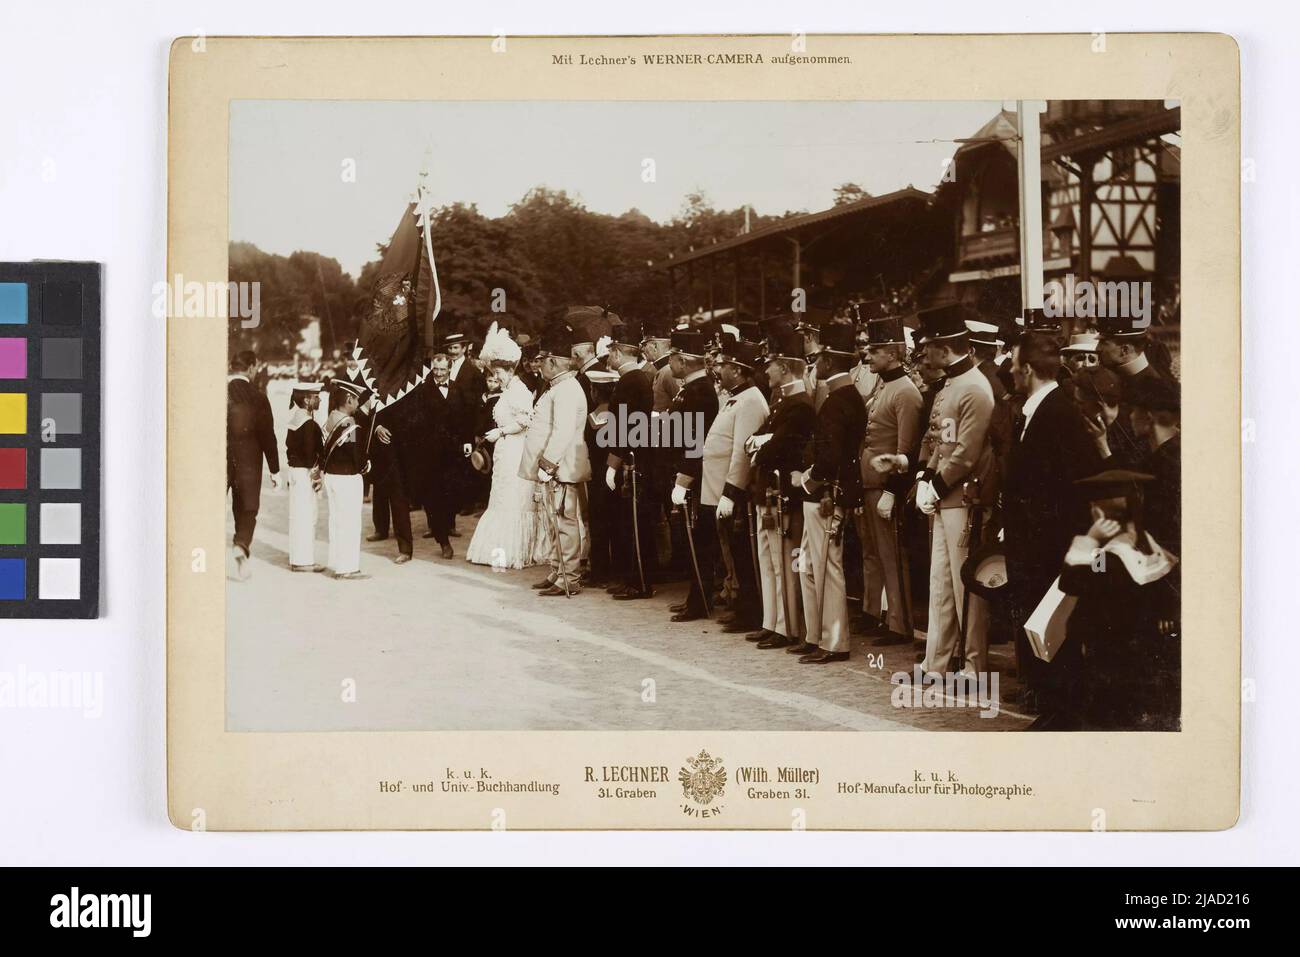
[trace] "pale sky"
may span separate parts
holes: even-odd
[[[354,277],[374,255],[375,243],[388,240],[414,187],[426,151],[432,149],[431,177],[436,203],[474,202],[485,216],[499,217],[536,185],[565,190],[596,212],[618,215],[634,207],[661,223],[674,217],[689,192],[702,189],[717,209],[734,209],[748,203],[760,214],[820,210],[832,205],[835,186],[854,181],[875,195],[911,185],[928,191],[941,179],[944,161],[957,149],[952,140],[971,136],[1003,106],[998,102],[766,102],[245,101],[230,104],[230,238],[281,255],[308,249],[336,259]],[[655,182],[642,181],[643,160],[655,161]],[[343,180],[347,160],[355,161],[355,183]]]

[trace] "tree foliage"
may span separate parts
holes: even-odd
[[[622,316],[639,320],[667,316],[673,307],[666,274],[650,267],[674,253],[680,254],[737,236],[745,230],[745,209],[718,211],[702,191],[689,193],[675,219],[661,225],[634,208],[618,216],[593,212],[567,192],[540,186],[529,191],[500,218],[487,218],[473,205],[454,203],[435,211],[432,241],[442,296],[442,310],[438,322],[452,328],[479,331],[504,314],[517,327],[536,333],[549,312],[569,305],[590,304],[608,306]],[[378,265],[386,246],[386,236],[354,281],[335,260],[304,250],[286,257],[269,254],[248,243],[230,244],[230,280],[261,282],[262,321],[256,329],[235,328],[230,348],[253,348],[266,358],[291,356],[309,316],[320,319],[323,349],[327,355],[357,334],[360,318],[368,308]],[[749,218],[750,230],[758,229],[796,213]],[[679,287],[677,309],[689,308]]]

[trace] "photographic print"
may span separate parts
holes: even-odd
[[[1215,533],[1236,551],[1236,525],[1212,533],[1190,496],[1237,485],[1235,473],[1182,471],[1183,427],[1203,454],[1230,435],[1236,392],[1211,403],[1206,341],[1236,349],[1235,209],[1231,178],[1184,184],[1184,161],[1208,163],[1225,123],[1174,63],[1175,84],[1141,72],[1142,43],[1184,50],[1182,38],[996,38],[1005,50],[1061,51],[1059,83],[1025,60],[992,68],[987,38],[793,38],[206,41],[173,49],[172,259],[161,295],[172,332],[173,367],[195,390],[172,398],[172,448],[173,630],[201,625],[202,694],[184,701],[185,726],[264,756],[182,761],[188,794],[228,772],[222,795],[294,794],[279,811],[230,813],[227,826],[557,826],[670,827],[1164,827],[1219,823],[1235,811],[1235,719],[1213,718],[1235,692],[1190,609],[1225,588],[1203,589]],[[430,79],[393,93],[386,81],[335,76],[312,88],[346,50],[363,60],[390,55]],[[1216,796],[1200,817],[1177,791],[1193,769],[1172,766],[1214,737]],[[1108,796],[1076,791],[1088,759],[1149,768],[1093,784]],[[312,767],[332,760],[349,769],[309,805],[300,803]],[[1206,310],[1207,276],[1185,266],[1210,260],[1229,270],[1214,321]],[[963,52],[922,90],[918,50]],[[197,642],[173,659],[172,702],[200,665]],[[289,65],[279,79],[237,76],[242,62]],[[297,785],[252,778],[287,760]],[[177,481],[194,480],[204,492],[178,504]],[[182,547],[176,531],[192,522],[203,543]],[[916,82],[881,81],[886,59]],[[490,88],[464,85],[497,65]]]

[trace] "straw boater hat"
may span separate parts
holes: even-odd
[[[1072,334],[1067,344],[1060,349],[1061,353],[1091,353],[1096,352],[1098,344],[1098,335],[1091,333],[1084,333],[1080,334]]]
[[[997,325],[979,320],[967,319],[965,323],[968,333],[969,341],[974,344],[997,347],[1003,344]]]

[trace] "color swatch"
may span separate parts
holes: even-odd
[[[0,264],[0,618],[96,618],[99,609],[101,270],[99,264],[63,262]]]

